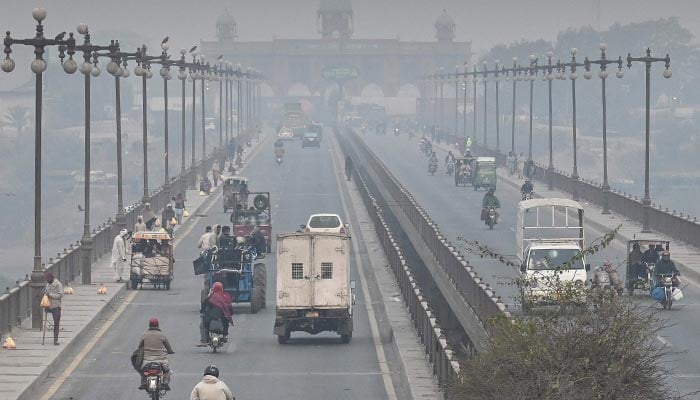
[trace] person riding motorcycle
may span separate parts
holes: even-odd
[[[615,290],[618,295],[622,295],[624,289],[622,281],[618,273],[615,269],[612,264],[609,260],[605,260],[602,267],[597,267],[594,277],[594,283],[596,287],[602,288],[606,285],[608,285]]]
[[[429,168],[437,168],[438,160],[437,156],[436,156],[435,152],[432,152],[431,157],[430,155],[428,166],[429,164]]]
[[[454,163],[454,156],[451,151],[448,151],[448,153],[445,158],[445,165],[446,165],[450,162]]]
[[[530,178],[526,179],[524,184],[521,187],[521,195],[523,200],[527,197],[525,196],[532,194],[534,187],[530,179],[528,179]]]
[[[153,361],[161,364],[163,368],[163,389],[169,392],[170,388],[169,384],[171,372],[169,366],[167,355],[175,354],[166,336],[161,331],[159,327],[159,322],[157,318],[151,318],[149,321],[149,328],[143,335],[139,344],[139,349],[143,349],[143,359],[142,368]],[[141,377],[141,383],[138,388],[141,390],[146,390],[146,383],[145,376],[142,372]]]
[[[230,295],[224,291],[223,286],[221,282],[215,282],[212,287],[211,293],[202,302],[200,309],[200,313],[203,317],[205,336],[201,339],[209,338],[209,328],[212,321],[216,319],[220,320],[223,326],[223,334],[222,343],[226,343],[228,338],[228,330],[229,324],[233,324],[232,316],[233,312],[232,301]]]
[[[642,257],[642,261],[648,264],[654,264],[658,262],[659,260],[659,255],[655,248],[654,244],[649,244],[649,248],[643,253]]]
[[[460,177],[466,177],[467,181],[471,179],[471,165],[468,163],[464,162],[460,164],[459,173]]]
[[[214,365],[210,365],[205,369],[203,378],[194,388],[191,393],[190,400],[236,400],[230,389],[223,381],[219,380],[219,369]]]
[[[488,215],[488,208],[500,209],[500,202],[495,195],[495,190],[492,186],[491,188],[489,188],[482,201],[482,207],[481,220],[485,222]],[[496,218],[497,220],[499,215],[496,211]]]
[[[675,264],[670,258],[670,251],[663,251],[662,255],[660,260],[656,263],[653,271],[656,283],[655,287],[660,285],[660,279],[661,275],[673,274],[673,286],[676,287],[680,284],[677,277],[680,276],[680,272],[677,268]]]
[[[285,154],[285,150],[283,146],[275,146],[274,153],[275,157],[278,158],[282,158]]]

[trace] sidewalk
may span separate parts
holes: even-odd
[[[585,211],[585,221],[596,229],[603,233],[611,231],[621,225],[616,239],[626,246],[628,241],[634,239],[635,235],[640,235],[643,223],[628,219],[612,212],[607,215],[602,215],[602,208],[594,204],[589,203],[584,200],[579,200]],[[656,236],[660,239],[670,241],[670,246],[672,258],[683,275],[700,284],[700,249],[683,243],[665,235],[654,232],[646,235]],[[534,198],[571,198],[571,194],[555,190],[548,190],[545,182],[535,181]],[[498,169],[497,174],[500,182],[507,184],[519,190],[525,179],[509,176],[504,169]],[[455,150],[443,144],[433,146],[445,151]]]
[[[119,302],[126,296],[126,282],[118,283],[114,282],[114,272],[109,266],[112,253],[108,253],[92,265],[92,285],[80,285],[80,277],[69,284],[63,281],[64,289],[69,285],[75,290],[73,295],[64,295],[62,303],[61,329],[59,335],[59,346],[53,346],[53,332],[47,332],[45,345],[42,345],[42,331],[31,330],[31,319],[27,319],[20,328],[13,330],[13,335],[17,348],[13,350],[0,349],[0,400],[35,399],[41,394],[34,391],[40,388],[50,376],[60,374],[68,358],[74,355],[117,307]],[[190,216],[183,219],[183,223],[174,228],[175,246],[177,245],[177,232],[183,230],[197,220],[198,211],[217,199],[223,186],[220,182],[211,195],[201,197],[198,190],[186,190],[187,206]],[[247,151],[246,161],[256,154],[260,144],[265,142],[268,136],[264,136]],[[103,283],[107,290],[107,294],[97,294],[97,290]],[[183,272],[187,265],[182,265]]]

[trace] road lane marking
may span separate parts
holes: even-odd
[[[63,386],[68,378],[78,367],[83,361],[89,352],[91,352],[100,339],[101,339],[116,320],[122,315],[126,308],[140,291],[133,290],[127,295],[122,303],[112,316],[106,320],[96,334],[78,354],[60,376],[54,382],[41,399],[42,400],[50,400],[55,393]],[[178,235],[173,242],[173,247],[176,248],[181,242],[186,237],[190,234],[199,221],[193,221],[190,225],[186,227],[182,234]],[[221,196],[223,192],[219,191],[214,198],[201,214],[207,214]],[[248,158],[250,161],[257,154],[256,149],[261,148],[267,139],[267,135],[251,153]],[[247,165],[244,165],[240,170],[244,170]]]
[[[365,302],[365,307],[369,317],[370,329],[386,393],[389,400],[393,400],[397,399],[387,362],[383,345],[380,336],[375,313],[368,287],[367,282],[361,262],[356,262],[359,277],[363,295]],[[339,171],[342,171],[338,168],[335,152],[331,151],[331,158],[334,168],[334,174],[339,192],[342,206],[346,217],[350,218],[349,209],[342,192],[342,183],[339,177]],[[356,252],[360,248],[355,235],[351,235],[351,240]],[[337,149],[337,144],[333,135],[331,149]]]

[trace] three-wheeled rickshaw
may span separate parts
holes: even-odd
[[[489,189],[490,188],[496,188],[497,181],[495,157],[477,157],[472,172],[472,185],[475,191],[481,188]]]
[[[473,171],[474,167],[474,163],[475,157],[456,157],[455,160],[454,172],[454,176],[455,186],[466,186],[471,183],[471,172],[467,173],[461,170],[463,165],[469,165],[469,170]]]
[[[140,285],[143,290],[144,285],[151,285],[156,289],[162,289],[169,290],[174,276],[174,262],[172,237],[170,233],[166,232],[143,231],[134,233],[131,240],[131,252],[130,275],[129,284],[131,289],[136,289]]]
[[[251,207],[246,207],[248,202],[237,204],[231,216],[230,220],[233,225],[233,236],[248,236],[252,234],[253,228],[257,226],[260,232],[264,236],[266,243],[266,253],[271,253],[271,225],[270,192],[251,192],[247,197],[252,197],[253,201]]]
[[[241,176],[225,176],[223,179],[223,204],[224,212],[235,209],[237,204],[242,201],[240,191],[241,187],[245,187],[247,190],[248,179]]]
[[[650,293],[652,289],[653,281],[653,272],[655,265],[644,258],[644,252],[648,250],[650,245],[653,246],[654,250],[658,255],[655,259],[660,259],[662,251],[670,251],[670,242],[652,236],[639,238],[635,236],[633,240],[628,241],[627,249],[626,281],[625,287],[630,295],[634,294],[634,291],[640,289]]]

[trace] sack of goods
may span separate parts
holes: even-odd
[[[49,308],[51,305],[50,299],[49,299],[48,295],[44,294],[42,297],[40,304],[41,307],[44,308]]]
[[[663,287],[657,287],[653,289],[651,293],[651,297],[655,300],[660,301],[664,301],[665,299],[665,291]]]
[[[185,218],[190,216],[190,212],[189,214],[188,210],[185,209],[183,212],[183,217],[185,217]]]
[[[683,294],[680,288],[674,287],[672,289],[672,297],[673,301],[679,301],[683,299]]]
[[[13,339],[13,338],[8,336],[5,340],[2,347],[5,349],[11,350],[16,349],[16,345],[14,340]]]

